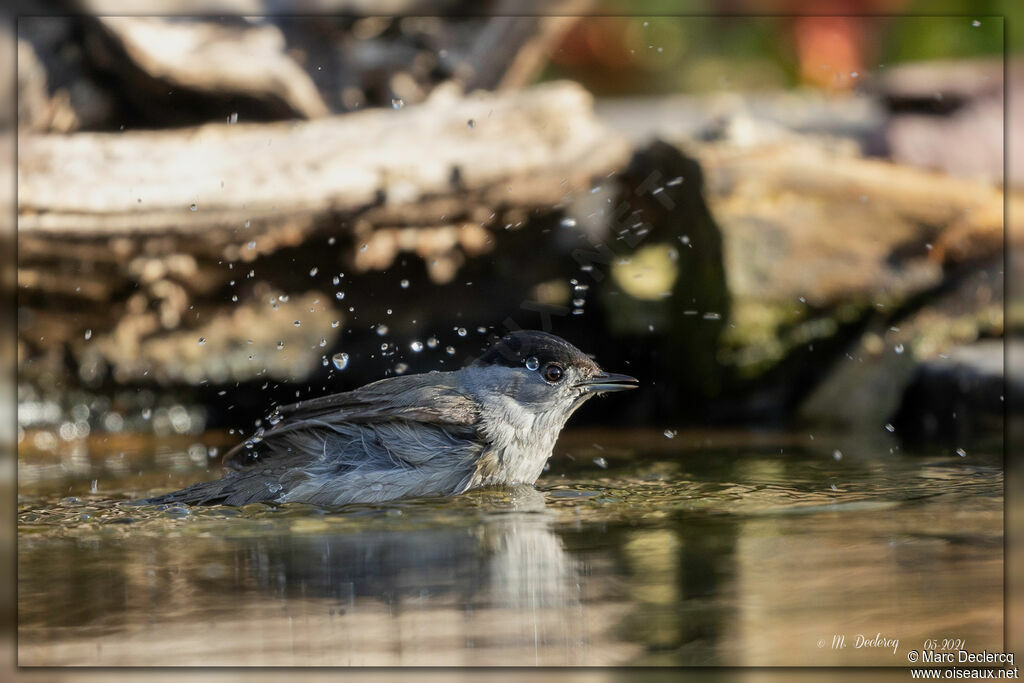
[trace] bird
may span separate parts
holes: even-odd
[[[475,488],[532,486],[542,473],[564,424],[581,405],[594,396],[639,387],[637,378],[603,371],[591,357],[560,337],[541,331],[516,330],[498,339],[481,355],[459,370],[387,377],[350,391],[315,398],[276,408],[265,420],[269,424],[224,454],[225,475],[220,479],[202,482],[174,492],[142,500],[139,504],[242,505],[253,503],[303,503],[321,507],[378,503],[411,497],[458,495]]]

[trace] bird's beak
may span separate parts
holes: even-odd
[[[636,388],[640,385],[637,379],[628,375],[612,373],[601,373],[575,385],[587,392],[594,393],[599,393],[619,391]]]

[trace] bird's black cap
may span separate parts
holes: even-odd
[[[553,362],[568,366],[585,367],[597,373],[600,369],[594,361],[573,345],[557,336],[548,333],[537,331],[523,330],[509,333],[497,341],[475,361],[473,365],[499,365],[509,367],[522,367],[530,357],[536,358],[540,365]]]

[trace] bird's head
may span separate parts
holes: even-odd
[[[545,415],[562,422],[587,399],[598,394],[636,388],[639,382],[630,376],[605,372],[589,357],[567,341],[547,333],[535,331],[517,331],[504,336],[464,370],[467,378],[477,391],[492,398],[501,396],[514,402],[508,407],[516,406],[535,415]]]

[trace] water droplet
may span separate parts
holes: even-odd
[[[706,312],[702,317],[706,320],[721,320],[721,314],[716,312]]]
[[[332,328],[336,328],[340,325],[340,321],[336,320],[335,320],[331,322],[331,326]]]
[[[95,479],[91,481],[90,492],[94,494],[98,492],[98,480]]]
[[[279,483],[273,482],[267,482],[266,487],[270,493],[276,493],[282,490],[283,486]]]
[[[577,226],[577,221],[570,217],[566,217],[560,220],[560,227],[569,228]]]
[[[376,492],[379,492],[383,490],[383,485],[380,483],[375,483],[371,485],[370,489]]]
[[[525,365],[528,370],[532,371],[536,371],[540,365],[539,360],[535,357],[531,356],[525,361]]]
[[[255,240],[252,240],[248,242],[247,247],[250,251],[255,249],[257,244]]]
[[[608,469],[608,461],[604,458],[599,456],[593,459],[593,463],[600,468],[604,469]]]
[[[276,349],[279,350],[283,349],[284,345],[285,345],[283,341],[278,341],[276,345]]]
[[[144,420],[148,420],[151,418],[152,414],[152,410],[149,408],[145,408],[144,410],[143,408],[141,415],[143,419]]]
[[[198,340],[198,345],[204,345],[206,342],[206,338],[204,337],[200,337]]]
[[[389,343],[386,342],[381,344],[380,349],[383,353],[387,351],[389,347]]]
[[[904,346],[901,342],[894,347],[894,349],[895,353],[900,354],[904,353]]]
[[[670,429],[665,429],[663,433],[666,439],[674,439],[677,435],[678,431]]]
[[[971,23],[972,27],[979,27],[981,26],[981,22],[978,20],[973,20]]]
[[[389,331],[388,325],[381,324],[376,327],[376,333],[380,336],[385,336]]]
[[[895,432],[895,427],[891,424],[885,424],[884,427],[887,431],[891,433]]]
[[[92,335],[92,331],[91,329],[87,329],[84,334],[85,341],[86,340],[90,340]]]
[[[432,336],[427,339],[426,343],[428,347],[432,349],[437,347],[439,341],[436,337]]]
[[[850,78],[854,79],[858,78],[859,74],[858,72],[854,71],[853,71],[849,73],[850,77]]]
[[[420,341],[416,340],[411,343],[410,347],[412,351],[417,353],[422,351],[425,345]]]
[[[466,329],[467,328],[460,327],[458,329],[457,327],[457,332],[458,336],[463,337],[465,337],[468,333]]]
[[[962,457],[966,457],[967,454],[964,448],[957,448],[955,451],[958,456]]]
[[[322,347],[323,347],[327,345],[327,341],[326,338],[321,338],[319,346]]]
[[[313,267],[309,272],[310,277],[312,277],[316,276],[318,272],[318,268],[317,267]]]
[[[472,130],[475,126],[475,120],[470,118],[467,122],[467,128]]]
[[[842,459],[843,455],[841,451],[837,449],[833,451],[833,456],[834,460],[838,461]]]
[[[409,281],[410,280],[404,279],[400,281],[400,287],[403,289],[407,289],[410,285]]]
[[[408,365],[403,362],[397,363],[394,368],[395,375],[401,375],[405,373],[408,369]]]
[[[197,205],[196,203],[192,203],[189,207],[190,211],[194,212],[197,211]]]
[[[391,102],[393,109],[397,110],[403,108],[405,104],[403,98],[392,98]]]
[[[338,370],[343,370],[347,368],[349,361],[349,355],[346,353],[338,353],[333,355],[331,361],[334,367]]]
[[[302,326],[301,325],[301,321],[300,320],[296,320],[293,322],[293,326],[298,327]]]
[[[445,350],[448,355],[454,355],[456,352],[455,347],[448,345]]]

